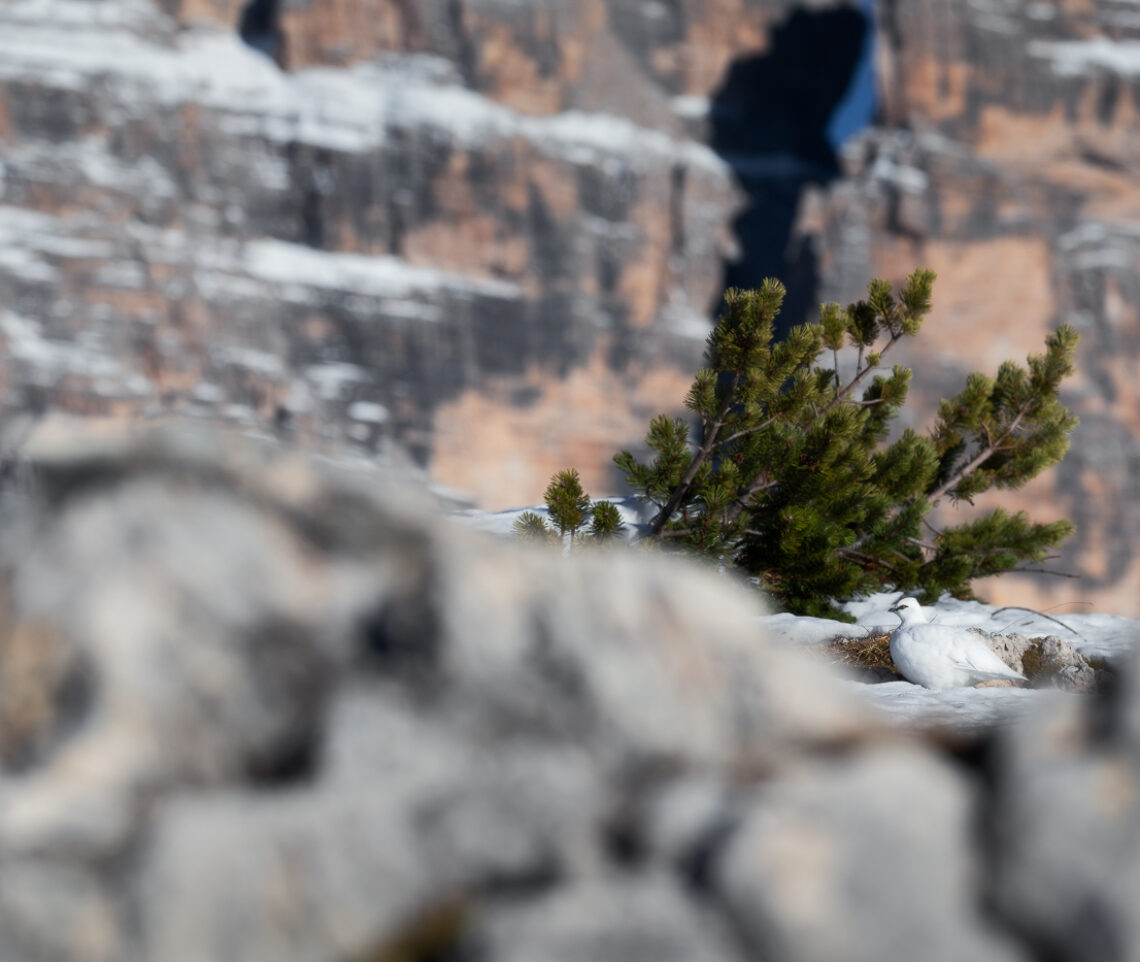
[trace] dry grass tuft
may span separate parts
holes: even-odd
[[[858,672],[880,669],[886,669],[893,675],[898,675],[889,651],[890,632],[854,637],[838,636],[824,646],[824,658],[830,663]]]

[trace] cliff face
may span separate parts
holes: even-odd
[[[1140,193],[1134,168],[1140,28],[1133,3],[879,2],[878,66],[885,126],[854,144],[839,164],[823,134],[862,44],[864,25],[850,5],[779,0],[547,0],[536,4],[478,0],[11,0],[0,5],[0,382],[5,407],[126,415],[182,410],[291,434],[306,442],[416,459],[435,481],[473,495],[486,507],[535,502],[552,470],[574,463],[594,492],[614,490],[609,455],[641,437],[651,414],[678,407],[722,286],[776,274],[791,286],[786,320],[797,321],[822,299],[851,300],[874,273],[898,279],[920,264],[939,270],[935,316],[909,360],[928,410],[968,372],[1037,350],[1046,331],[1064,320],[1082,327],[1081,375],[1069,399],[1083,419],[1070,456],[1029,494],[1036,516],[1071,515],[1082,527],[1060,566],[1086,575],[1069,595],[1132,611],[1140,530],[1137,275]]]
[[[735,53],[759,46],[785,4],[747,0],[646,4],[560,2],[531,7],[491,2],[265,2],[15,0],[0,7],[0,328],[6,348],[0,372],[8,406],[119,414],[175,409],[216,415],[377,450],[394,441],[428,467],[434,479],[498,505],[536,498],[552,469],[578,462],[592,484],[609,487],[608,454],[641,434],[648,415],[678,403],[700,351],[732,241],[727,227],[741,199],[729,165],[685,133]]]
[[[1114,2],[1046,4],[941,2],[882,3],[883,46],[879,63],[885,125],[848,148],[846,177],[802,206],[799,230],[818,248],[823,295],[840,300],[856,297],[871,274],[898,279],[919,264],[938,270],[934,315],[902,362],[923,370],[914,387],[928,414],[940,397],[959,388],[968,370],[995,372],[1002,359],[1040,352],[1045,334],[1063,321],[1076,325],[1083,335],[1077,373],[1066,400],[1082,419],[1065,462],[1029,488],[987,501],[1025,509],[1042,520],[1068,515],[1081,527],[1055,567],[1082,575],[1078,582],[1049,580],[993,590],[1006,601],[1050,605],[1071,598],[1123,613],[1136,611],[1135,585],[1140,584],[1140,392],[1140,180],[1135,162],[1140,134],[1140,21],[1132,4]]]

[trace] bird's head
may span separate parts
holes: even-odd
[[[907,597],[900,600],[888,610],[897,614],[903,623],[913,622],[926,621],[925,615],[917,600],[912,597]]]

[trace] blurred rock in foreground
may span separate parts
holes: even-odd
[[[320,473],[311,463],[219,436],[171,430],[142,440],[35,440],[3,513],[4,622],[0,646],[0,958],[14,962],[453,960],[578,960],[918,959],[1139,958],[1140,940],[1128,908],[1140,897],[1137,736],[1140,696],[1133,677],[1092,725],[1072,716],[1003,737],[999,777],[883,729],[828,674],[757,636],[748,596],[705,572],[630,553],[540,554],[447,526],[391,480]],[[1100,865],[1119,868],[1114,885],[1096,881]]]

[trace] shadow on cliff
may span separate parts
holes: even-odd
[[[239,16],[238,27],[239,36],[246,44],[270,57],[280,66],[284,66],[286,62],[285,37],[279,22],[280,6],[279,0],[249,0],[242,8]]]
[[[732,225],[741,251],[738,260],[726,266],[724,287],[757,287],[765,277],[776,276],[789,288],[778,326],[777,337],[817,310],[818,268],[814,248],[809,242],[793,242],[792,235],[801,195],[808,186],[825,184],[840,176],[837,154],[828,137],[828,124],[852,82],[862,54],[869,25],[866,16],[853,6],[818,10],[797,8],[772,31],[767,52],[735,60],[712,100],[710,112],[710,145],[732,168],[748,204]]]

